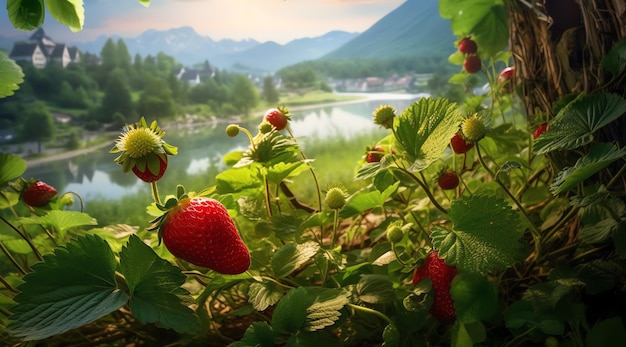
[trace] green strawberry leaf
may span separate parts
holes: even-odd
[[[452,296],[457,317],[460,322],[472,322],[490,319],[497,311],[498,307],[498,299],[496,289],[493,284],[486,280],[483,276],[473,273],[460,273],[452,280],[450,292]]]
[[[310,162],[310,160],[305,161],[299,161],[287,163],[278,163],[268,168],[267,178],[269,182],[279,184],[286,178],[291,176],[295,176],[308,168],[308,166],[303,166],[304,163]]]
[[[449,210],[449,216],[453,226],[453,230],[440,227],[433,228],[431,235],[434,248],[439,250],[440,257],[445,258],[450,265],[455,265],[462,271],[483,273],[506,268],[521,258],[524,247],[520,240],[523,235],[524,225],[521,221],[518,214],[502,199],[494,196],[482,195],[474,195],[453,201]]]
[[[618,149],[614,144],[608,143],[596,143],[589,148],[589,152],[577,161],[574,167],[566,168],[557,174],[553,182],[550,187],[550,190],[555,196],[567,190],[575,187],[586,179],[592,176],[606,167],[615,161],[623,158],[626,154],[626,148]]]
[[[150,0],[138,0],[140,4],[141,4],[146,7],[149,7],[150,3]]]
[[[255,282],[250,285],[248,289],[248,295],[249,301],[256,311],[263,311],[272,305],[278,302],[283,296],[283,288],[274,282],[268,281],[261,282]]]
[[[626,330],[622,318],[618,316],[605,319],[594,324],[592,328],[589,331],[586,337],[585,346],[594,347],[618,347],[622,346],[624,341],[626,341]]]
[[[183,303],[191,300],[191,296],[186,290],[180,287],[185,283],[186,276],[181,273],[180,269],[160,257],[136,235],[131,235],[128,242],[122,249],[120,256],[121,271],[125,277],[130,294],[130,308],[134,317],[142,323],[155,323],[160,327],[173,329],[180,333],[194,333],[199,327],[199,321],[194,311]]]
[[[611,72],[614,77],[618,77],[622,73],[626,67],[626,38],[623,38],[615,44],[611,49],[603,58],[601,63],[605,69]]]
[[[28,217],[20,219],[20,222],[25,225],[41,225],[49,227],[57,233],[57,240],[62,241],[65,239],[68,230],[75,227],[91,225],[97,225],[97,220],[89,215],[89,214],[76,211],[57,210],[53,210],[42,216]]]
[[[343,307],[349,303],[350,293],[340,288],[332,288],[312,287],[307,289],[310,305],[306,310],[307,313],[303,328],[308,331],[317,331],[333,325],[340,318]]]
[[[0,81],[0,98],[2,98],[13,95],[15,90],[19,90],[19,86],[24,80],[24,74],[21,67],[8,57],[4,51],[0,51],[0,75],[4,77]]]
[[[85,325],[122,307],[128,300],[127,294],[116,287],[115,274],[117,263],[113,253],[106,241],[97,236],[87,235],[71,241],[64,247],[56,248],[52,254],[46,254],[43,261],[32,266],[33,271],[23,277],[24,283],[18,287],[19,292],[13,299],[17,304],[10,309],[12,315],[8,329],[13,335],[29,340],[40,340]]]
[[[395,299],[396,295],[393,283],[388,276],[373,274],[366,274],[361,276],[359,281],[354,288],[353,293],[357,302],[360,302],[372,304],[387,304],[392,303]]]
[[[557,150],[569,150],[577,148],[592,142],[594,138],[593,134],[600,129],[622,116],[626,111],[626,99],[616,94],[604,93],[581,95],[561,109],[555,117],[546,131],[537,138],[534,143],[533,149],[536,154],[543,154]]]
[[[43,24],[45,15],[44,4],[44,0],[8,0],[6,6],[9,18],[11,22],[16,29],[31,31],[39,27]]]
[[[404,110],[400,116],[394,118],[393,130],[397,141],[405,150],[411,164],[410,171],[420,171],[425,169],[432,163],[439,159],[441,155],[448,146],[452,137],[457,130],[462,120],[462,115],[455,104],[444,98],[422,98]]]
[[[56,20],[65,25],[72,31],[75,32],[82,30],[84,23],[85,16],[84,15],[83,0],[58,0],[56,1],[46,1],[46,5],[49,12]]]
[[[272,326],[277,333],[296,333],[302,326],[307,318],[307,309],[312,302],[308,296],[306,288],[302,287],[298,287],[291,290],[279,301],[273,313],[271,323]]]
[[[253,322],[246,330],[242,339],[229,345],[229,347],[247,347],[251,346],[268,347],[272,347],[276,345],[274,340],[275,336],[272,326],[265,322]]]
[[[27,166],[26,161],[19,157],[12,154],[4,153],[0,153],[0,187],[4,187],[7,183],[16,178],[22,175],[26,170]]]
[[[257,189],[262,185],[260,181],[256,164],[244,167],[236,168],[226,170],[220,173],[216,177],[216,189],[219,194],[224,194],[240,192],[240,191],[248,189]]]
[[[483,57],[493,57],[506,48],[508,44],[508,27],[506,10],[503,4],[502,0],[475,0],[469,1],[447,0],[440,0],[439,5],[439,10],[441,17],[450,19],[452,32],[459,37],[472,36],[478,47],[478,53]]]
[[[275,276],[281,278],[287,276],[311,259],[318,251],[320,247],[318,243],[310,241],[300,244],[288,243],[273,254],[271,260],[271,266]]]

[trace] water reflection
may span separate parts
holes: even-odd
[[[29,168],[24,175],[25,178],[36,178],[41,179],[55,186],[60,193],[74,191],[81,195],[85,201],[96,199],[116,199],[126,195],[149,191],[149,186],[129,173],[123,173],[120,166],[112,161],[117,156],[108,152],[112,144],[87,154],[66,160],[60,160]],[[214,177],[205,177],[227,169],[222,160],[224,155],[236,149],[243,150],[248,146],[248,138],[242,134],[234,138],[227,137],[224,131],[226,123],[202,126],[184,127],[177,129],[166,129],[167,133],[166,138],[169,143],[179,147],[179,155],[170,158],[168,170],[160,185],[176,187],[177,182],[187,182],[189,176],[193,176],[196,184],[202,188]],[[299,139],[314,138],[325,139],[331,137],[349,138],[360,133],[378,128],[372,121],[372,112],[382,104],[392,105],[399,114],[414,100],[370,100],[363,102],[332,106],[304,108],[293,111],[294,117],[290,125],[293,133]],[[241,124],[255,133],[259,120],[249,124]]]

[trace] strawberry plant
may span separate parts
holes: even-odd
[[[14,345],[28,340],[41,345],[114,344],[269,346],[323,345],[338,346],[491,346],[512,345],[617,346],[626,340],[622,304],[626,302],[624,261],[626,257],[624,178],[626,151],[617,125],[624,117],[626,106],[622,85],[626,58],[623,37],[600,60],[608,81],[591,90],[566,93],[542,112],[534,108],[523,113],[521,105],[535,96],[521,94],[534,79],[525,78],[523,64],[514,63],[520,78],[512,79],[514,93],[501,93],[498,64],[509,65],[507,11],[523,6],[488,0],[466,1],[440,0],[440,10],[460,39],[472,37],[488,65],[473,71],[488,82],[489,93],[469,96],[460,104],[443,97],[421,98],[399,113],[384,104],[374,111],[373,122],[387,131],[354,166],[355,177],[365,188],[349,192],[340,182],[320,187],[313,158],[308,158],[287,124],[275,111],[253,130],[234,123],[224,128],[229,137],[246,136],[248,146],[224,155],[225,169],[215,176],[215,184],[193,193],[182,186],[164,196],[157,186],[162,175],[167,175],[166,158],[177,154],[177,148],[164,141],[165,133],[155,120],[149,127],[144,118],[126,127],[111,149],[122,172],[148,173],[152,201],[145,211],[153,225],[145,230],[122,224],[101,226],[83,208],[71,209],[73,193],[64,193],[40,206],[27,206],[21,198],[26,162],[13,154],[0,154],[0,250],[4,256],[0,276],[0,336]],[[316,187],[313,196],[304,195],[294,181],[295,177]],[[465,83],[469,70],[451,77],[451,83]],[[449,60],[463,66],[463,54],[456,51]],[[298,116],[279,106],[281,115]],[[440,183],[443,171],[448,183]]]

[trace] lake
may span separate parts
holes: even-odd
[[[23,177],[41,179],[56,187],[60,194],[71,191],[79,194],[85,202],[94,199],[108,199],[115,200],[127,195],[149,192],[149,185],[138,179],[131,173],[123,173],[120,166],[112,161],[117,156],[108,152],[114,145],[110,145],[87,154],[63,160],[59,160],[28,168]],[[366,132],[379,131],[383,137],[388,131],[375,125],[372,120],[372,112],[381,105],[392,105],[400,113],[414,101],[426,95],[422,94],[368,94],[366,99],[323,106],[304,106],[289,108],[293,116],[290,126],[292,132],[300,143],[306,143],[308,139],[324,139],[334,137],[348,138]],[[214,175],[227,168],[221,158],[226,154],[234,150],[243,150],[249,145],[248,138],[242,133],[233,139],[225,135],[226,123],[216,123],[208,125],[176,129],[166,129],[165,141],[179,148],[179,155],[170,158],[167,172],[162,183],[186,182],[186,177],[191,175],[206,174]],[[239,123],[255,134],[262,116],[260,113],[259,118],[249,124]]]

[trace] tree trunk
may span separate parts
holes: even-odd
[[[534,121],[537,117],[548,120],[554,116],[552,105],[566,95],[599,91],[612,92],[624,96],[626,92],[626,78],[623,74],[615,79],[603,68],[601,61],[614,44],[626,35],[626,5],[624,0],[548,0],[522,1],[512,1],[510,8],[510,46],[516,68],[516,76],[521,83],[521,93],[530,122]],[[621,117],[614,126],[606,127],[607,131],[599,135],[602,139],[616,141],[622,146],[626,141],[625,118]]]

